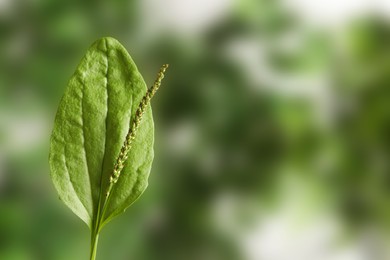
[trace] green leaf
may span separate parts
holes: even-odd
[[[112,38],[102,38],[95,42],[87,51],[70,80],[60,103],[57,113],[51,138],[49,161],[52,179],[62,201],[92,229],[100,228],[114,217],[121,213],[135,201],[147,187],[147,182],[153,159],[154,128],[151,107],[147,106],[139,126],[136,137],[133,142],[123,169],[117,182],[112,188],[109,201],[106,195],[115,164],[138,107],[148,89],[135,64],[126,50],[119,42]]]

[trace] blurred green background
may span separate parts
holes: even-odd
[[[390,35],[389,12],[369,0],[357,11],[345,3],[363,3],[359,1],[298,1],[234,0],[190,1],[114,0],[110,1],[0,0],[0,260],[56,259],[87,259],[89,252],[89,233],[87,227],[60,202],[49,177],[48,162],[49,139],[57,106],[70,76],[90,44],[103,35],[115,37],[128,49],[149,86],[161,64],[169,63],[170,67],[161,91],[153,101],[156,130],[155,159],[147,191],[126,213],[115,220],[103,230],[99,244],[98,259],[237,260],[390,259]]]

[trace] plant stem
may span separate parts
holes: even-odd
[[[95,231],[97,232],[91,232],[91,247],[90,260],[95,260],[96,258],[97,248],[99,236],[98,230]]]

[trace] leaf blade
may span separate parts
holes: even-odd
[[[49,160],[53,182],[61,198],[69,208],[91,228],[93,222],[97,217],[97,210],[104,196],[115,161],[127,132],[133,114],[147,89],[146,85],[127,51],[119,42],[112,38],[102,38],[94,43],[87,51],[69,82],[62,99],[57,113],[52,135]],[[153,158],[153,121],[151,108],[149,107],[140,126],[141,130],[129,155],[129,161],[133,164],[127,164],[123,170],[123,175],[114,190],[106,216],[104,220],[107,222],[131,205],[145,190]],[[143,167],[134,167],[134,162],[142,162]]]

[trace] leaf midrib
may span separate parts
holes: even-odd
[[[106,60],[106,69],[104,77],[105,79],[105,87],[104,85],[106,92],[106,106],[107,108],[105,120],[105,129],[104,134],[105,132],[104,141],[104,152],[102,161],[101,165],[100,178],[100,185],[97,207],[97,212],[93,217],[93,222],[95,223],[97,231],[100,229],[100,224],[102,216],[100,216],[101,209],[103,205],[101,205],[103,191],[103,187],[104,165],[106,154],[106,146],[108,123],[109,107],[109,84],[108,80],[109,60],[109,53],[107,43],[107,39],[103,39],[104,45],[104,49]]]

